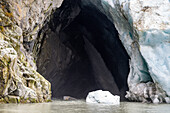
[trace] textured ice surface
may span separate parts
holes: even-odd
[[[161,102],[167,102],[167,97],[169,100],[170,92],[170,1],[168,0],[103,0],[99,1],[95,0],[88,0],[83,4],[87,5],[92,4],[96,7],[108,17],[114,24],[119,33],[120,38],[130,57],[130,71],[128,79],[129,90],[128,94],[133,95],[131,99],[139,101],[144,101],[149,99],[156,103],[157,99]],[[155,83],[154,87],[146,85],[145,84],[143,89],[136,91],[137,86],[143,86],[142,83],[151,83],[149,82]],[[149,97],[142,95],[146,93],[152,92]],[[153,88],[157,92],[153,94]],[[148,89],[145,92],[144,89]],[[155,99],[154,101],[153,96]]]
[[[109,91],[96,90],[98,91],[96,91],[90,92],[86,98],[86,102],[89,103],[96,103],[107,104],[111,104],[116,105],[120,104],[120,96],[115,95],[117,96],[112,95]]]
[[[162,30],[152,30],[150,31],[146,31],[145,35],[143,37],[143,35],[140,37],[144,40],[141,41],[140,48],[141,48],[140,50],[142,54],[148,65],[150,74],[155,82],[157,82],[167,93],[170,97],[170,34],[167,34],[169,33]]]

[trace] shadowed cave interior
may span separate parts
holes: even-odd
[[[60,9],[60,11],[56,11],[52,20],[47,24],[46,29],[45,27],[40,31],[39,36],[43,31],[43,38],[41,48],[37,58],[37,64],[38,70],[45,78],[51,82],[52,86],[52,96],[55,98],[61,98],[66,95],[71,96],[75,98],[82,99],[87,96],[88,92],[93,91],[98,89],[107,90],[114,94],[120,95],[122,101],[125,100],[125,93],[128,89],[127,82],[127,78],[129,71],[129,57],[118,36],[118,33],[113,23],[109,21],[107,17],[94,7],[90,6],[72,6],[72,10],[73,12],[79,9],[75,18],[68,22],[68,20],[59,21],[57,20],[59,12],[65,8],[65,3],[64,2]]]

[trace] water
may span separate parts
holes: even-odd
[[[0,113],[166,113],[170,112],[170,105],[166,104],[148,104],[127,102],[123,102],[119,105],[116,106],[112,105],[91,104],[88,104],[84,101],[56,101],[56,100],[50,103],[46,103],[30,104],[0,104]]]

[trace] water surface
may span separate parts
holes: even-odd
[[[168,104],[149,104],[137,103],[127,102],[123,102],[119,105],[115,106],[116,105],[110,105],[92,104],[88,104],[84,101],[58,101],[56,100],[50,103],[23,104],[0,104],[0,113],[166,113],[170,112],[170,105]]]

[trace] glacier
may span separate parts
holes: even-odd
[[[128,81],[129,91],[127,91],[126,98],[133,101],[150,101],[154,103],[158,103],[165,102],[169,103],[170,89],[170,47],[170,1],[168,0],[126,0],[88,0],[83,2],[84,5],[92,5],[100,10],[104,14],[106,15],[109,20],[113,22],[119,34],[119,37],[130,57],[131,58],[129,62],[130,64],[130,72],[128,76]]]

